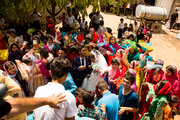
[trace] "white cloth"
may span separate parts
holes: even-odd
[[[107,32],[107,31],[106,27],[102,26],[100,26],[97,31],[99,35],[100,36],[103,32]]]
[[[39,16],[41,16],[40,13],[35,14],[31,15],[33,16],[33,21],[39,21]]]
[[[120,23],[118,26],[117,30],[125,28],[124,27],[124,23]]]
[[[96,85],[97,85],[99,81],[103,80],[103,79],[100,75],[104,69],[106,69],[108,66],[106,61],[103,55],[97,50],[93,50],[89,53],[91,53],[95,56],[95,60],[96,59],[94,63],[92,63],[92,65],[93,71],[92,71],[89,79],[85,78],[83,82],[82,87],[83,88],[87,90],[90,90],[95,91]]]
[[[82,22],[81,22],[80,26],[82,27],[80,28],[84,30],[86,26],[86,24],[85,26],[86,21]]]
[[[47,46],[51,52],[52,52],[52,51],[54,47],[54,43],[53,43],[50,45],[47,41]]]
[[[61,84],[49,82],[47,85],[41,86],[37,89],[34,97],[39,98],[44,97],[48,97],[54,94],[57,95],[61,93],[63,93],[63,95],[66,95],[66,101],[63,102],[58,104],[58,107],[59,105],[60,109],[56,109],[49,107],[51,106],[46,105],[38,108],[34,110],[34,114],[35,120],[64,120],[66,118],[70,118],[75,116],[76,114],[77,116],[77,110],[75,98],[70,92],[66,91],[63,85]]]
[[[71,16],[66,16],[66,21],[68,25],[70,25],[75,22],[76,22],[75,18],[72,14]]]
[[[24,40],[23,39],[23,35],[19,35],[21,36],[17,36],[15,39],[16,42],[17,40],[18,45],[21,46],[23,45]]]
[[[86,66],[86,58],[84,56],[84,65],[83,66]],[[82,66],[82,59],[82,58],[80,56],[80,60]]]

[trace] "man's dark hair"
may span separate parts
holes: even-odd
[[[67,54],[66,49],[65,47],[60,47],[58,50],[58,51],[61,50],[65,52],[65,54],[66,52]]]
[[[68,74],[70,71],[72,66],[69,60],[63,57],[58,57],[54,59],[50,66],[50,68],[52,76],[53,79],[56,80],[59,78],[63,77],[63,76]]]
[[[102,26],[104,25],[104,21],[102,19],[100,22],[101,27]]]
[[[45,59],[47,59],[49,55],[48,56],[49,52],[46,48],[44,48],[40,49],[40,53],[39,51],[41,57]]]
[[[79,47],[78,49],[79,53],[83,48],[87,48],[83,45]]]
[[[93,91],[84,91],[82,97],[85,105],[91,105],[94,100],[94,97],[95,95]]]
[[[106,81],[100,81],[99,83],[98,81],[97,88],[101,90],[101,91],[108,90],[108,85]]]
[[[134,74],[131,73],[127,71],[124,77],[125,79],[131,82],[131,84],[133,84],[135,80],[135,78]]]

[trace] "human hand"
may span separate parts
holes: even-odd
[[[108,56],[111,52],[110,51],[106,51],[106,53]]]
[[[118,115],[122,115],[126,110],[126,107],[120,107],[120,111],[119,109]]]
[[[91,69],[93,67],[90,65],[88,65],[88,68]]]
[[[85,66],[79,66],[79,70],[85,70]]]
[[[60,94],[56,96],[54,95],[51,96],[47,98],[48,105],[53,108],[54,108],[60,109],[59,105],[58,107],[57,104],[67,100],[64,98],[67,96],[63,95],[62,94],[64,93],[60,93]]]
[[[100,107],[101,105],[100,110],[102,110],[104,112],[106,112],[106,105],[104,103],[100,103]]]
[[[87,76],[86,74],[86,78],[89,79],[90,77],[89,73]]]

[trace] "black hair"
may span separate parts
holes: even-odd
[[[109,89],[108,86],[107,82],[103,80],[103,81],[98,82],[97,87],[99,90],[100,88],[100,91],[108,90]]]
[[[21,48],[15,43],[11,43],[13,44],[10,44],[10,51],[12,51],[12,47],[15,46],[19,49]]]
[[[57,51],[61,50],[65,52],[66,54],[66,48],[64,47],[60,47]]]
[[[179,69],[178,74],[180,74],[180,70]]]
[[[67,75],[70,71],[72,67],[71,63],[70,62],[67,58],[62,57],[58,57],[54,59],[50,66],[50,68],[52,76],[53,79],[56,80],[64,76],[65,75]]]
[[[120,21],[124,21],[123,17],[122,19],[121,17]]]
[[[78,50],[79,51],[80,51],[84,48],[87,48],[83,45],[79,47]]]
[[[157,89],[158,91],[163,88],[163,87],[168,81],[163,79],[163,81],[162,79],[159,83],[159,85]]]
[[[77,48],[75,47],[71,47],[70,49],[70,53],[75,52],[77,52]]]
[[[91,105],[94,100],[95,93],[92,91],[84,91],[82,97],[85,105]]]
[[[170,65],[169,65],[165,68],[168,69],[172,74],[173,75],[174,74],[176,70],[174,66]]]
[[[116,58],[114,58],[111,60],[111,64],[113,64],[118,63],[116,64],[120,65],[120,61]]]
[[[133,74],[128,71],[127,71],[124,77],[125,79],[131,82],[131,84],[133,84],[136,78],[135,78],[134,74]]]
[[[134,35],[132,34],[130,34],[129,36],[129,40],[131,36],[134,40]]]
[[[42,50],[41,48],[39,52],[41,57],[47,59],[49,55],[48,56],[49,52],[46,48],[42,48]]]
[[[177,96],[173,95],[170,96],[168,101],[170,102],[168,103],[178,103],[179,102],[179,98]]]
[[[101,27],[103,24],[104,26],[104,21],[102,19],[100,22]]]

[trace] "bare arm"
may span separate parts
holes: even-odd
[[[131,67],[131,64],[129,63],[127,58],[128,54],[130,48],[129,48],[127,49],[126,49],[124,54],[123,57],[123,61],[124,63],[128,68]]]
[[[117,114],[122,115],[125,111],[132,112],[138,112],[139,110],[139,108],[129,107],[120,107],[119,113]]]
[[[57,105],[57,104],[66,100],[62,94],[57,95],[59,96],[55,96],[53,95],[49,97],[45,98],[16,98],[7,100],[7,102],[9,102],[11,104],[12,108],[9,114],[8,113],[8,117],[12,117],[18,114],[25,112],[31,111],[41,106],[45,105],[49,105],[51,107],[56,108],[60,108]]]

